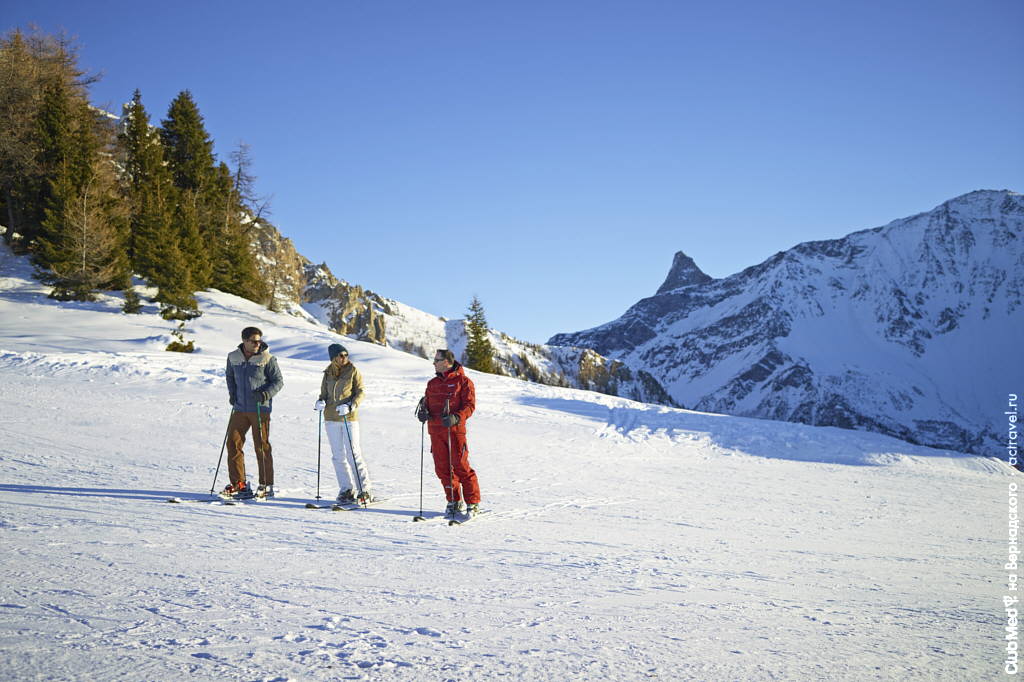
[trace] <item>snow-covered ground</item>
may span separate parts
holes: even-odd
[[[469,423],[471,455],[490,513],[463,527],[411,522],[419,507],[421,429],[412,411],[432,371],[429,361],[342,338],[366,378],[368,395],[361,412],[364,448],[383,504],[347,514],[304,509],[316,492],[317,422],[312,408],[329,344],[340,338],[311,321],[272,312],[217,291],[200,296],[204,315],[187,327],[199,350],[191,355],[164,352],[173,326],[153,313],[125,316],[115,295],[87,305],[48,301],[23,260],[0,252],[0,679],[525,680],[995,679],[1003,676],[1007,488],[1017,474],[998,461],[913,446],[875,434],[695,413],[473,373],[479,409]],[[248,324],[259,326],[281,365],[286,386],[275,401],[271,432],[280,498],[233,507],[165,502],[169,496],[201,498],[210,490],[229,411],[223,376],[224,359]],[[427,464],[424,507],[437,514],[445,501]],[[334,495],[325,438],[321,494]],[[223,465],[216,486],[227,483]]]

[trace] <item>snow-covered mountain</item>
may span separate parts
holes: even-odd
[[[1024,334],[1024,195],[1006,191],[977,191],[946,202],[933,210],[834,240],[804,243],[730,277],[712,280],[683,253],[677,253],[668,277],[655,295],[638,302],[617,320],[589,330],[556,335],[548,344],[588,347],[654,375],[679,404],[698,410],[882,432],[915,443],[985,454],[1002,452],[1006,435],[1004,411],[1007,395],[1024,387],[1019,347]]]
[[[315,264],[297,252],[292,242],[266,221],[257,221],[253,226],[253,239],[260,257],[258,263],[264,278],[273,289],[271,309],[287,311],[299,316],[310,315],[331,330],[355,339],[392,347],[425,358],[432,355],[436,348],[449,348],[462,358],[467,344],[466,324],[462,319],[451,320],[431,314],[337,278],[325,263]],[[495,364],[503,374],[537,383],[586,389],[648,402],[674,406],[675,402],[650,373],[632,368],[625,363],[608,359],[588,348],[529,344],[491,328],[490,339],[495,351]]]
[[[470,371],[477,388],[477,410],[468,423],[471,460],[480,478],[486,516],[452,529],[438,517],[445,499],[426,454],[426,481],[420,498],[421,428],[411,413],[434,369],[428,361],[383,345],[342,338],[307,316],[280,313],[221,291],[197,293],[202,316],[185,324],[195,353],[165,352],[175,328],[148,302],[140,315],[124,314],[120,292],[101,293],[94,303],[52,301],[28,264],[0,245],[0,662],[3,680],[357,680],[410,682],[514,680],[981,680],[1004,676],[1006,620],[996,580],[1005,580],[1007,492],[1021,476],[997,460],[927,448],[872,433],[700,413]],[[229,507],[202,502],[227,479],[219,454],[230,410],[223,374],[225,357],[251,323],[261,327],[284,374],[285,388],[274,398],[271,437],[279,496],[269,501]],[[367,385],[360,411],[363,447],[380,505],[347,513],[305,509],[305,503],[336,492],[326,441],[320,455],[316,400],[329,343],[345,342]],[[245,453],[250,479],[256,475],[251,442]],[[192,504],[165,504],[170,495],[191,499]],[[412,522],[422,508],[429,521]]]

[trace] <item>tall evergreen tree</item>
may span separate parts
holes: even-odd
[[[177,234],[177,244],[189,272],[193,291],[207,289],[211,284],[212,278],[211,247],[204,238],[200,224],[201,205],[197,191],[182,191],[179,195],[173,221]]]
[[[466,364],[469,368],[488,373],[498,373],[494,360],[494,349],[489,338],[489,331],[482,303],[474,296],[469,307],[469,313],[465,321],[468,339],[466,353]]]
[[[227,165],[222,163],[217,168],[214,184],[215,195],[221,204],[221,214],[216,238],[218,250],[212,266],[214,287],[262,303],[267,297],[267,292],[259,273],[253,248],[242,223],[242,217],[246,209],[238,192],[236,181]]]
[[[230,170],[223,164],[215,165],[213,142],[208,135],[197,106],[188,90],[179,94],[169,107],[167,118],[163,121],[160,134],[169,168],[179,193],[174,219],[179,235],[179,248],[191,271],[192,287],[203,289],[212,286],[253,298],[258,298],[240,288],[235,282],[239,277],[227,271],[234,269],[233,261],[246,256],[231,254],[228,264],[224,262],[227,241],[232,241],[232,230],[225,230],[224,216],[237,211],[237,202],[234,198]]]
[[[128,251],[133,270],[148,280],[156,279],[161,268],[165,266],[164,253],[169,241],[177,242],[178,236],[171,228],[177,194],[165,162],[158,134],[150,125],[148,115],[141,101],[141,93],[136,90],[130,103],[124,106],[122,131],[119,140],[122,152],[124,193],[129,207],[129,229]]]
[[[37,163],[44,173],[31,201],[36,210],[27,231],[30,240],[40,236],[48,238],[52,245],[57,243],[61,224],[59,220],[51,220],[48,227],[45,219],[48,214],[62,215],[63,209],[60,203],[73,197],[84,184],[84,180],[89,174],[91,155],[97,151],[85,135],[76,136],[76,122],[72,112],[74,105],[71,93],[63,82],[56,80],[45,88],[39,113],[36,120]],[[37,264],[45,268],[47,264],[45,255],[40,262],[37,253]]]
[[[175,185],[181,189],[200,193],[209,184],[214,166],[213,142],[209,137],[197,106],[189,90],[184,90],[171,102],[166,119],[161,122],[160,136],[165,149],[165,154]]]
[[[69,162],[50,185],[50,196],[42,233],[37,240],[35,256],[43,280],[55,285],[50,297],[62,299],[91,300],[96,289],[122,287],[126,284],[127,262],[123,255],[124,213],[113,168],[105,157],[94,155],[87,176],[79,182]],[[88,135],[80,132],[79,139]],[[81,146],[89,142],[80,141]]]
[[[22,32],[17,30],[0,40],[0,119],[3,123],[0,128],[0,197],[6,209],[3,217],[9,230],[5,233],[5,241],[10,242],[13,234],[24,230],[21,219],[25,209],[24,204],[30,179],[37,175],[36,160],[33,145],[36,128],[33,116],[38,106],[38,88],[34,78],[35,62]]]
[[[97,79],[85,76],[77,65],[77,49],[64,35],[55,36],[15,30],[0,39],[0,202],[4,207],[4,218],[10,230],[5,233],[5,239],[10,240],[14,232],[20,233],[24,244],[30,245],[38,234],[40,225],[43,220],[51,186],[58,170],[53,163],[46,164],[47,159],[64,158],[64,154],[54,154],[50,146],[54,140],[43,139],[44,124],[39,118],[44,111],[44,93],[60,90],[68,99],[86,101],[87,86]]]
[[[234,227],[240,220],[240,209],[234,191],[231,171],[225,163],[220,163],[214,171],[208,199],[217,204],[216,222],[211,226],[210,232],[216,249],[211,266],[211,286],[226,292],[239,294],[235,289],[234,256],[233,252],[237,245],[228,243]]]
[[[185,257],[178,245],[178,240],[174,239],[166,244],[162,254],[163,266],[154,278],[154,283],[158,288],[157,300],[161,303],[161,315],[166,319],[176,319],[183,320],[192,319],[199,316],[198,303],[194,295],[195,288],[192,282],[190,269]]]
[[[43,207],[43,216],[33,243],[33,257],[41,278],[55,284],[55,297],[88,299],[95,288],[111,285],[124,278],[114,274],[117,269],[124,269],[119,253],[121,232],[119,207],[110,200],[116,197],[116,185],[110,164],[100,153],[102,145],[101,128],[95,114],[85,101],[75,98],[63,80],[54,79],[46,90],[37,122],[40,145],[38,156],[41,167],[50,169],[44,191],[38,198]]]

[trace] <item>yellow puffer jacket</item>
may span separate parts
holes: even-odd
[[[324,419],[328,421],[339,421],[343,420],[336,409],[339,404],[345,403],[349,405],[352,411],[346,416],[349,421],[358,421],[357,409],[364,395],[363,382],[361,375],[357,368],[350,362],[340,369],[340,373],[336,375],[332,364],[325,369],[322,381],[319,399],[325,401]]]

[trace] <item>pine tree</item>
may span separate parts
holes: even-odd
[[[192,292],[208,288],[213,279],[211,259],[216,257],[217,247],[212,227],[213,217],[211,195],[214,173],[213,141],[209,137],[198,109],[189,91],[185,89],[171,102],[166,119],[161,122],[160,136],[164,149],[164,155],[175,186],[179,189],[173,220],[177,235],[177,245],[184,263],[188,269]]]
[[[197,106],[188,90],[184,90],[172,102],[169,108],[167,117],[161,124],[160,137],[165,149],[165,155],[175,184],[179,189],[201,192],[209,183],[214,163],[213,142],[209,137]]]
[[[223,265],[225,279],[221,287],[225,291],[258,302],[267,301],[269,293],[257,267],[251,242],[243,227],[239,221],[233,221],[226,226],[221,238],[221,253],[220,260]]]
[[[0,39],[0,197],[8,229],[4,238],[9,241],[15,232],[21,235],[23,245],[30,245],[38,235],[50,194],[51,182],[55,179],[58,169],[52,162],[65,157],[51,147],[53,139],[43,139],[45,124],[39,119],[53,103],[52,95],[58,91],[68,100],[87,101],[87,88],[96,78],[87,76],[77,67],[77,49],[65,35],[51,36],[32,31],[15,30]],[[52,100],[44,107],[44,95],[49,91]]]
[[[188,320],[199,316],[198,303],[194,295],[195,288],[192,283],[191,274],[188,264],[178,245],[178,239],[172,239],[167,242],[162,253],[163,266],[152,282],[158,287],[157,299],[161,304],[161,315],[166,319]]]
[[[38,173],[34,151],[34,140],[36,128],[33,116],[38,107],[38,88],[34,78],[35,62],[25,38],[19,29],[0,40],[0,121],[4,121],[0,128],[0,197],[6,209],[4,217],[8,230],[5,234],[5,240],[10,242],[13,234],[22,231],[21,218],[25,211],[24,204],[31,180]]]
[[[45,219],[49,213],[59,215],[63,212],[62,203],[72,197],[84,183],[82,179],[88,175],[90,149],[75,149],[75,122],[72,114],[73,104],[71,93],[64,83],[56,80],[45,89],[36,122],[37,164],[44,171],[41,183],[35,190],[32,200],[35,216],[30,219],[36,228],[27,230],[29,239],[41,236],[53,243],[58,243],[62,222],[51,220],[49,229]],[[36,252],[36,264],[45,269],[48,265],[47,257]],[[85,138],[79,137],[78,141],[80,145],[85,142]]]
[[[489,331],[483,307],[478,297],[474,296],[469,307],[469,313],[465,321],[468,338],[466,353],[466,364],[469,368],[488,373],[498,373],[494,360],[494,349],[489,338]]]
[[[164,161],[163,150],[158,134],[150,125],[148,115],[141,101],[141,93],[137,89],[130,104],[124,106],[122,131],[118,139],[122,154],[124,192],[129,208],[129,227],[128,252],[134,272],[152,281],[163,264],[161,255],[168,241],[178,237],[172,233],[171,227],[177,192]]]
[[[201,115],[190,93],[186,89],[173,101],[163,122],[160,136],[175,186],[180,190],[174,221],[179,233],[179,248],[191,271],[191,283],[197,289],[213,287],[257,301],[263,301],[267,295],[257,268],[252,246],[248,242],[240,219],[245,209],[236,179],[225,163],[216,164],[212,150],[213,144],[205,129]],[[245,175],[246,182],[253,179]]]
[[[127,314],[141,314],[143,310],[143,305],[141,299],[132,287],[125,289],[125,301],[122,307],[122,311]]]
[[[46,270],[42,271],[42,278],[55,286],[50,296],[63,300],[92,300],[96,289],[123,286],[126,278],[121,225],[124,219],[113,170],[106,159],[98,156],[93,162],[90,175],[81,187],[76,187],[70,174],[62,174],[51,186],[51,201],[43,224],[45,232],[38,239],[37,262],[45,262]]]
[[[259,273],[252,245],[247,236],[241,220],[245,208],[238,193],[236,179],[226,164],[222,163],[217,168],[213,185],[215,198],[220,204],[220,218],[215,237],[217,250],[212,269],[212,287],[259,302],[266,301],[267,292]]]
[[[43,143],[39,157],[44,166],[53,170],[47,181],[43,217],[33,247],[33,256],[40,278],[54,285],[52,295],[57,298],[85,300],[92,299],[94,289],[124,286],[127,282],[127,262],[123,255],[124,215],[118,194],[114,168],[103,151],[105,131],[97,115],[84,100],[74,97],[64,83],[57,79],[46,91],[38,120],[39,138]]]
[[[202,235],[200,224],[200,203],[196,192],[185,191],[180,194],[173,220],[174,227],[177,232],[177,245],[189,275],[192,291],[203,290],[210,286],[212,278],[211,249]]]

